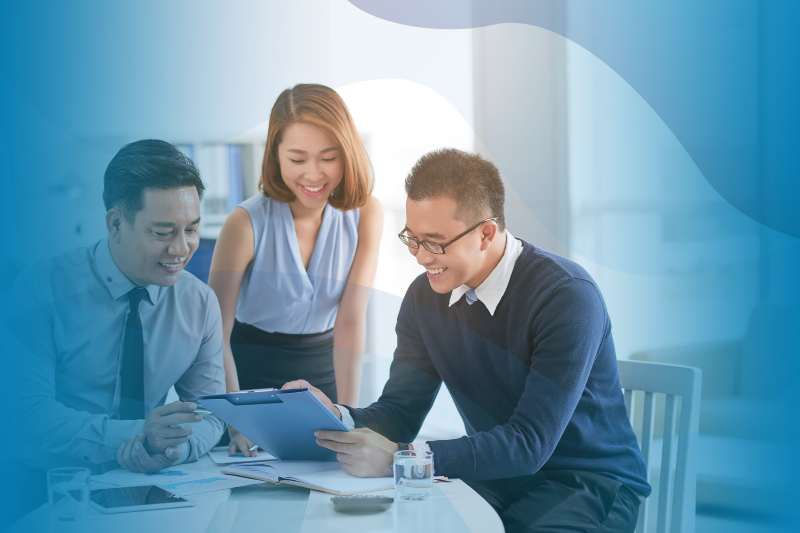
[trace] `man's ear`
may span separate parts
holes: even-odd
[[[119,208],[114,207],[106,213],[106,225],[110,240],[118,244],[120,241],[120,234],[121,226],[123,223],[123,216]]]
[[[495,221],[488,221],[483,225],[481,230],[482,234],[481,247],[481,252],[489,248],[496,237],[498,233],[498,227]]]

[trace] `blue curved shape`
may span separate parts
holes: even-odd
[[[784,1],[756,2],[731,2],[716,0],[657,3],[622,0],[587,3],[578,1],[448,0],[433,3],[422,0],[409,0],[401,3],[350,0],[351,4],[373,16],[404,25],[441,29],[474,28],[504,23],[521,23],[541,27],[559,34],[586,48],[622,76],[650,105],[674,133],[711,185],[737,209],[768,227],[793,236],[800,236],[800,218],[794,213],[800,199],[800,164],[794,154],[800,144],[800,105],[800,76],[796,67],[800,41],[794,22],[800,18],[800,3]]]

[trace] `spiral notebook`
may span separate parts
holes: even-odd
[[[349,495],[390,489],[394,488],[394,477],[366,478],[361,478],[353,476],[343,471],[340,462],[336,461],[322,462],[300,461],[269,461],[261,463],[238,464],[226,468],[222,473],[239,476],[280,484],[287,484],[338,495]]]

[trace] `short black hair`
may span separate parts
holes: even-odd
[[[474,224],[485,218],[496,217],[499,230],[505,230],[504,209],[504,188],[499,170],[493,163],[477,154],[472,154],[453,148],[434,150],[418,159],[405,181],[405,188],[409,199],[416,201],[443,196],[451,198],[457,202],[456,218],[470,225]]]
[[[136,213],[143,209],[143,193],[145,189],[151,188],[164,190],[168,189],[194,186],[202,200],[205,188],[197,168],[190,158],[173,145],[164,141],[151,139],[137,141],[126,145],[116,154],[107,167],[104,177],[103,200],[107,211],[115,207],[119,208],[127,220],[134,221]]]

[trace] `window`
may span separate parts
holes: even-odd
[[[423,85],[403,80],[378,80],[359,83],[337,89],[348,105],[370,156],[375,172],[374,194],[382,203],[386,212],[377,273],[368,313],[368,338],[360,403],[365,406],[377,399],[388,377],[389,367],[396,343],[394,328],[401,301],[409,284],[424,271],[395,235],[405,224],[405,200],[404,179],[419,157],[435,148],[452,147],[467,151],[475,151],[474,133],[466,119],[443,97]],[[422,438],[453,438],[465,434],[464,427],[447,390],[444,386],[420,433]]]

